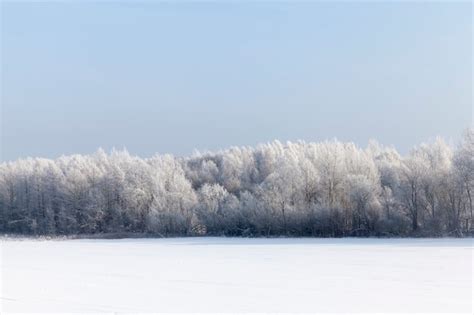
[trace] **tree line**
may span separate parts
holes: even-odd
[[[408,155],[402,156],[392,147],[386,147],[372,141],[364,150],[353,144],[333,140],[319,143],[291,142],[284,144],[277,141],[252,147],[235,147],[217,152],[196,153],[188,157],[160,155],[145,159],[133,156],[124,150],[113,150],[109,155],[100,149],[95,154],[63,156],[57,159],[30,158],[0,163],[0,232],[39,235],[61,235],[107,233],[147,233],[166,236],[191,235],[266,236],[274,235],[331,237],[354,236],[454,236],[473,235],[474,159],[474,130],[468,129],[457,146],[451,147],[441,139],[415,147]]]

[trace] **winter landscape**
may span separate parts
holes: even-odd
[[[33,158],[0,164],[0,204],[2,208],[1,230],[14,235],[1,240],[1,304],[3,312],[341,312],[472,312],[473,290],[472,192],[474,181],[474,133],[467,129],[460,144],[453,149],[440,139],[433,143],[420,145],[407,156],[400,156],[395,150],[372,143],[367,149],[361,149],[352,143],[331,142],[282,144],[278,141],[253,148],[237,148],[183,158],[167,155],[144,159],[132,156],[127,151],[99,152],[88,156],[65,156],[55,160]],[[313,239],[300,236],[325,237],[347,237],[362,236],[379,238]],[[125,236],[154,238],[107,240]],[[430,236],[458,237],[432,240]],[[239,236],[240,238],[210,237],[206,236]],[[68,239],[67,237],[88,237],[93,239]],[[172,238],[177,235],[189,238]]]
[[[0,314],[27,314],[260,313],[463,313],[474,314],[474,114],[472,98],[473,4],[469,1],[26,1],[0,0]]]

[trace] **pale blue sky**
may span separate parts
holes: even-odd
[[[211,150],[237,145],[250,145],[275,139],[317,141],[335,137],[365,146],[371,137],[395,146],[405,153],[412,145],[439,135],[454,140],[472,121],[472,10],[470,2],[409,3],[254,3],[248,2],[220,3],[162,3],[149,1],[138,4],[126,1],[113,3],[58,2],[54,3],[2,3],[2,105],[2,149],[3,161],[29,156],[57,157],[62,154],[94,152],[97,148],[127,147],[131,153],[146,156],[158,153],[190,154],[194,149]]]

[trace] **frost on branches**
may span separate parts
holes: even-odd
[[[147,233],[159,235],[242,235],[246,236],[279,235],[304,236],[434,236],[443,235],[462,236],[473,232],[474,164],[474,130],[468,130],[457,148],[451,148],[442,139],[414,148],[408,156],[400,156],[395,149],[372,142],[364,150],[351,143],[336,142],[310,143],[300,142],[283,144],[277,141],[255,147],[235,147],[214,153],[197,154],[186,158],[179,158],[169,155],[157,155],[149,159],[132,156],[126,151],[113,151],[107,155],[102,149],[91,155],[64,156],[57,159],[30,158],[0,164],[0,232],[9,233],[49,235],[109,233]]]

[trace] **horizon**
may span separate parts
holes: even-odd
[[[184,155],[178,155],[168,152],[161,152],[157,151],[150,155],[144,156],[131,152],[127,147],[112,147],[108,149],[101,147],[99,147],[90,152],[80,153],[62,154],[54,157],[36,156],[32,156],[20,157],[14,160],[0,160],[0,164],[9,163],[14,163],[17,161],[31,159],[39,159],[56,160],[64,157],[68,157],[77,155],[84,156],[92,156],[100,152],[104,152],[108,157],[115,152],[125,152],[131,156],[144,160],[151,159],[156,156],[162,156],[169,155],[177,159],[184,158],[191,158],[197,156],[204,156],[208,154],[214,155],[231,150],[235,148],[240,149],[257,149],[262,146],[270,145],[276,142],[280,143],[285,147],[291,144],[296,144],[303,143],[307,145],[329,143],[340,143],[346,145],[354,144],[356,148],[360,150],[368,150],[373,143],[383,148],[395,150],[401,157],[407,157],[415,150],[424,145],[429,145],[434,143],[439,140],[443,141],[450,149],[455,150],[461,144],[460,139],[464,133],[470,130],[474,130],[473,126],[464,129],[462,133],[459,137],[458,141],[453,142],[453,139],[446,139],[440,136],[437,136],[425,141],[413,145],[407,152],[403,152],[393,145],[382,143],[375,138],[369,139],[365,145],[360,145],[353,141],[343,141],[335,137],[316,141],[309,141],[300,139],[294,140],[285,140],[275,139],[268,141],[256,143],[255,145],[231,145],[213,150],[202,150],[194,149],[191,153]]]

